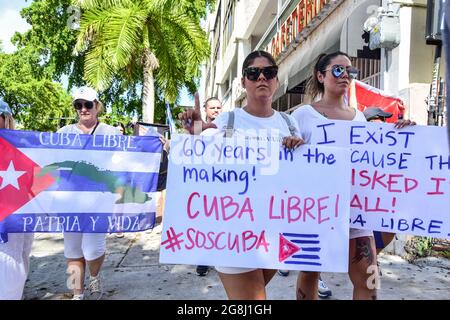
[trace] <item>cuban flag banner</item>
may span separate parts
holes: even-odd
[[[54,233],[65,232],[108,233],[113,232],[137,232],[153,228],[156,219],[156,193],[162,145],[158,137],[84,135],[20,131],[0,130],[0,233],[52,232]]]
[[[405,112],[405,108],[403,100],[399,97],[394,96],[390,95],[379,89],[373,87],[367,84],[357,80],[355,80],[355,93],[357,105],[358,109],[363,112],[366,108],[371,107],[378,107],[385,111],[393,114],[393,116],[387,119],[386,118],[386,122],[395,123]]]

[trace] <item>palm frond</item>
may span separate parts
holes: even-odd
[[[111,58],[110,54],[103,43],[97,39],[92,45],[86,56],[85,63],[85,80],[92,86],[98,90],[101,91],[105,90],[111,84],[112,80],[115,70],[111,66],[110,62]]]
[[[140,43],[142,43],[142,36],[146,18],[146,13],[138,6],[135,5],[128,8],[115,8],[110,11],[109,15],[108,24],[104,26],[102,36],[106,46],[111,53],[111,61],[115,69],[120,69],[126,67],[130,62],[133,55]]]

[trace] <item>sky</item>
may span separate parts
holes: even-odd
[[[2,45],[3,51],[7,53],[11,53],[15,51],[15,47],[13,45],[10,41],[15,32],[24,32],[30,28],[30,26],[20,15],[20,10],[23,8],[28,6],[33,0],[0,0],[0,40],[2,41]],[[186,90],[183,90],[180,97],[179,105],[188,106],[193,106],[194,104],[193,97],[190,97]]]
[[[20,14],[20,10],[31,2],[29,0],[28,3],[24,0],[0,0],[0,38],[2,42],[2,47],[5,52],[10,53],[16,50],[10,41],[10,39],[16,31],[23,32],[29,29],[30,27],[25,20],[21,18]]]

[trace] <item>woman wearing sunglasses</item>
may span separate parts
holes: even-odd
[[[94,300],[99,300],[103,293],[100,277],[100,270],[105,257],[106,247],[106,234],[100,233],[64,233],[64,252],[68,265],[68,272],[80,276],[75,281],[73,291],[73,300],[82,300],[85,298],[84,293],[84,280],[87,263],[90,273],[89,294],[88,298]],[[100,122],[98,118],[102,111],[102,105],[97,96],[97,92],[93,89],[89,87],[81,87],[74,92],[73,97],[73,104],[78,116],[78,122],[75,124],[68,125],[58,130],[59,133],[98,135],[120,135],[120,129]]]
[[[2,225],[8,218],[4,221],[0,222],[0,300],[18,300],[22,299],[25,284],[28,274],[30,262],[30,255],[34,238],[34,234],[30,233],[6,233],[2,232]],[[7,104],[0,98],[0,129],[15,130],[15,122],[13,118],[11,110]],[[0,182],[0,188],[16,188],[11,185],[3,185]],[[20,170],[16,165],[15,170]]]
[[[364,113],[347,105],[345,95],[349,90],[351,82],[357,76],[358,70],[352,67],[348,54],[340,52],[320,55],[313,69],[313,73],[307,86],[306,95],[314,102],[300,107],[291,114],[298,122],[302,137],[307,144],[310,140],[312,130],[310,122],[314,119],[327,119],[357,121],[366,121]],[[376,268],[377,264],[375,244],[372,230],[351,229],[350,233],[349,252],[349,276],[354,288],[353,293],[353,299],[377,299],[377,292],[375,288],[369,288],[367,284],[373,282],[368,278],[373,277],[373,271],[368,273],[369,267]],[[301,272],[298,277],[297,286],[297,299],[318,299],[318,283],[320,272]],[[394,127],[399,128],[415,123],[408,120],[399,120]]]
[[[247,94],[247,105],[242,108],[236,108],[233,112],[235,118],[233,128],[236,135],[245,136],[254,136],[260,130],[261,134],[270,134],[273,138],[276,134],[278,139],[286,148],[293,149],[302,144],[303,140],[297,136],[292,135],[286,119],[278,112],[272,109],[272,97],[279,84],[277,76],[278,68],[274,59],[270,54],[264,51],[254,51],[247,56],[243,64],[241,83]],[[257,300],[266,299],[266,292],[265,288],[276,272],[276,270],[228,267],[216,266],[218,272],[228,297],[231,300]],[[214,129],[208,124],[201,120],[199,105],[196,101],[196,109],[184,112],[180,117],[186,129],[193,134],[193,121],[202,121],[202,129],[208,129],[202,134],[224,134],[224,130],[228,123],[230,113],[226,112],[221,113],[213,122]],[[291,124],[294,131],[299,132],[294,119],[288,115]]]

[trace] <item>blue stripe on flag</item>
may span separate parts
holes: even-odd
[[[301,234],[287,233],[283,233],[283,235],[287,237],[302,238],[318,238],[319,236],[320,235],[314,234]]]
[[[317,252],[321,251],[321,248],[302,248],[302,251],[311,252]]]
[[[320,259],[320,257],[316,255],[293,255],[292,258],[305,259]]]
[[[25,131],[20,131],[0,130],[0,138],[2,138],[17,148],[34,148],[57,149],[90,150],[113,151],[141,152],[154,153],[161,153],[162,149],[162,144],[158,137],[152,136],[130,136],[114,135],[110,136],[96,135],[81,135],[58,133],[44,133]]]
[[[290,260],[287,260],[282,263],[289,264],[301,265],[320,266],[322,265],[320,261],[321,259],[319,253],[321,250],[319,236],[318,234],[303,234],[287,233],[283,233],[283,235],[286,239],[291,242],[297,244],[300,249],[299,254],[295,254],[289,257]],[[317,254],[306,254],[309,252],[314,252]],[[316,240],[310,240],[314,238]],[[304,252],[305,254],[301,254]]]
[[[302,240],[290,240],[291,242],[301,244],[318,244],[321,242],[319,241]]]
[[[303,261],[284,261],[285,264],[289,264],[304,265],[309,265],[320,266],[323,264],[319,263]]]
[[[95,181],[91,178],[73,174],[71,170],[58,170],[54,176],[56,178],[56,182],[45,191],[80,191],[103,192],[114,192],[104,183],[99,181]],[[126,185],[146,193],[151,192],[156,192],[157,189],[158,173],[123,172],[109,171],[109,179],[116,180],[119,186]]]
[[[154,227],[156,220],[156,212],[143,213],[132,215],[125,215],[121,216],[117,214],[107,213],[93,213],[73,214],[69,213],[59,214],[14,214],[6,218],[3,222],[9,233],[50,232],[56,233],[65,232],[104,233],[117,232],[137,232],[147,230]],[[123,228],[120,227],[117,221],[123,221]]]

